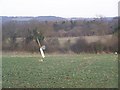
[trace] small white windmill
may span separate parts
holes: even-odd
[[[45,55],[43,50],[45,50],[45,45],[41,45],[41,43],[44,39],[44,37],[42,33],[37,32],[36,28],[34,31],[33,29],[33,35],[34,39],[36,39],[37,44],[38,43],[40,54],[41,52],[42,58],[41,60],[42,62],[45,57]]]

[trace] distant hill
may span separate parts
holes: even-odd
[[[12,17],[2,16],[2,22],[13,21],[27,21],[32,20],[45,21],[54,21],[67,20],[65,18],[53,16],[45,16],[31,17]]]
[[[89,21],[93,20],[97,20],[99,18],[80,18],[72,17],[74,18],[69,18],[69,20],[85,20]],[[109,21],[110,21],[115,17],[105,17],[102,19]]]
[[[0,16],[0,19],[2,17],[2,22],[5,23],[3,22],[14,21],[28,21],[32,20],[45,21],[56,21],[69,20],[86,20],[90,21],[96,19],[94,18],[75,18],[77,17],[71,18],[65,18],[53,16],[45,16],[31,17],[33,16],[29,17],[21,16],[14,17],[10,16],[12,17],[7,16]],[[105,17],[104,19],[109,21],[113,19],[115,17]]]
[[[56,21],[67,20],[65,18],[53,16],[41,16],[34,18],[40,21]]]

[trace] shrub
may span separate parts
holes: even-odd
[[[111,39],[106,41],[106,43],[102,43],[101,41],[94,42],[92,43],[88,43],[83,39],[82,39],[77,40],[77,41],[75,44],[71,45],[70,49],[72,49],[70,50],[76,53],[84,52],[89,53],[99,53],[106,52],[107,53],[114,52],[118,51],[118,42],[117,37],[112,37]]]
[[[60,50],[60,46],[58,38],[53,38],[46,40],[45,44],[46,48],[46,50],[45,51],[49,53],[52,52],[58,52]]]
[[[74,53],[87,52],[88,43],[83,39],[80,39],[78,40],[77,41],[75,44],[71,45],[70,49],[71,47],[71,51],[76,52]]]

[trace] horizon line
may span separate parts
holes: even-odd
[[[118,16],[104,16],[96,17],[98,16],[94,17],[80,17],[76,16],[76,17],[75,16],[71,17],[64,17],[60,16],[48,15],[43,15],[45,16],[41,15],[36,16],[32,15],[28,16],[30,15],[23,16],[19,15],[13,16],[15,15],[0,15],[0,17],[54,17],[67,18],[101,18],[101,17],[104,18],[110,17],[108,18],[116,17],[120,17]]]

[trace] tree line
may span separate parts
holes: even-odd
[[[77,20],[51,21],[41,21],[41,22],[36,20],[26,21],[11,21],[3,23],[2,24],[2,47],[4,51],[25,51],[34,52],[38,51],[38,46],[36,42],[31,37],[34,32],[34,30],[37,30],[42,35],[46,38],[50,38],[55,37],[54,39],[46,39],[46,42],[42,42],[47,46],[46,52],[58,52],[56,51],[63,52],[67,52],[70,50],[76,53],[81,52],[98,52],[93,49],[93,47],[94,47],[98,49],[99,46],[101,46],[99,49],[102,51],[107,51],[111,52],[116,51],[116,49],[114,43],[112,47],[109,47],[109,51],[106,44],[106,46],[101,45],[97,42],[98,43],[93,43],[91,46],[84,41],[86,40],[81,41],[81,39],[76,42],[75,44],[71,44],[69,39],[66,43],[64,43],[66,47],[62,48],[63,47],[60,47],[58,38],[63,37],[70,37],[89,36],[95,36],[108,35],[112,35],[117,36],[115,32],[119,31],[117,27],[119,27],[117,22],[118,18],[114,18],[111,20],[107,20],[103,18],[98,18],[100,19],[88,20]],[[87,51],[85,50],[85,46],[88,48],[92,48],[91,50]],[[84,45],[84,48],[80,45]],[[103,47],[106,48],[108,49],[103,49]],[[115,41],[116,45],[118,44]],[[77,48],[78,51],[76,51],[76,49]],[[75,48],[73,47],[77,47]],[[111,48],[113,49],[110,49]],[[98,51],[99,53],[99,50]]]

